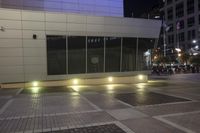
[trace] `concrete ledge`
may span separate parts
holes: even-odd
[[[21,83],[4,83],[0,86],[3,88],[22,88],[38,86],[42,87],[59,86],[65,86],[82,85],[95,85],[114,84],[129,84],[144,83],[148,81],[148,77],[147,74],[134,74],[129,75],[128,73],[127,75],[121,74],[123,75],[117,74],[108,74],[104,75],[102,74],[98,76],[98,74],[95,74],[93,77],[91,73],[89,76],[87,75],[86,74],[84,79],[84,75],[80,76],[76,75],[71,76],[67,79],[66,80],[50,81],[36,81]],[[110,75],[115,75],[113,76],[108,76]]]

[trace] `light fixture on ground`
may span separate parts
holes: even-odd
[[[111,82],[113,81],[113,77],[108,77],[108,81]]]
[[[33,94],[39,93],[40,89],[39,87],[33,87],[32,86],[31,91]]]
[[[73,82],[74,85],[77,85],[78,83],[78,79],[74,79]]]
[[[193,44],[197,43],[197,40],[193,40],[192,43],[195,43]]]
[[[40,84],[36,81],[34,81],[32,84],[33,87],[36,87]]]
[[[138,75],[139,80],[143,80],[144,78],[144,76],[142,75]]]

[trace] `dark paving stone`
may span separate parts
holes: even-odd
[[[178,102],[189,101],[189,100],[181,98],[179,98],[171,96],[161,94],[150,92],[140,92],[138,93],[134,93],[118,94],[114,94],[114,97],[124,102],[134,106],[150,105],[159,104],[175,102]]]
[[[122,121],[122,123],[132,130],[136,133],[184,133],[184,132],[171,126],[161,122],[152,118],[143,118],[141,119],[131,119]]]
[[[55,131],[50,133],[127,133],[125,132],[120,128],[114,124],[109,124],[107,125],[93,126],[89,127],[77,128],[64,130],[60,131]],[[46,132],[49,133],[51,132]]]
[[[61,86],[57,87],[34,87],[26,88],[20,93],[23,94],[38,94],[53,93],[62,92],[66,92],[71,93],[69,92],[73,92],[75,91],[71,88],[69,88],[64,86]]]

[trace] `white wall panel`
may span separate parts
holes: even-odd
[[[0,66],[0,75],[12,75],[19,74],[23,74],[24,71],[23,66]]]
[[[46,66],[42,65],[25,65],[25,73],[28,74],[46,74]]]
[[[26,11],[22,11],[22,20],[38,21],[44,21],[45,20],[45,16],[44,13],[40,12],[36,12]]]
[[[86,28],[87,32],[92,32],[90,31],[94,32],[98,31],[99,32],[104,32],[104,25],[90,24],[87,25],[87,30]]]
[[[87,24],[100,24],[104,25],[104,17],[88,16],[87,17]]]
[[[7,30],[9,29],[5,30],[4,32],[0,31],[0,40],[1,38],[6,39],[10,39],[8,38],[14,39],[18,39],[22,38],[22,34],[21,30]]]
[[[46,30],[60,31],[66,31],[67,27],[67,24],[65,23],[60,23],[50,22],[46,22]]]
[[[24,48],[24,57],[45,57],[46,55],[46,51],[45,53],[46,49],[47,48]]]
[[[22,21],[22,25],[23,29],[30,30],[45,30],[45,23],[44,22],[40,22],[26,21]]]
[[[67,26],[67,30],[70,31],[80,31],[85,32],[86,30],[86,24],[80,24],[68,23]]]
[[[41,48],[46,47],[46,40],[42,40],[36,39],[37,40],[31,39],[23,39],[23,47],[26,48]]]
[[[0,19],[6,19],[11,20],[9,19],[14,20],[20,20],[21,18],[20,10],[15,10],[9,9],[11,10],[8,9],[6,10],[2,8],[0,10]]]
[[[26,74],[25,77],[25,81],[28,81],[26,82],[31,81],[35,81],[46,80],[46,78],[45,74],[36,74],[32,73],[30,74]]]
[[[68,15],[67,16],[67,22],[72,23],[86,23],[86,18],[88,17],[84,16],[70,14]]]
[[[24,64],[27,65],[43,65],[47,64],[47,61],[45,57],[24,57]]]
[[[0,57],[0,66],[23,66],[23,57],[18,57],[12,56],[14,57]]]
[[[33,39],[33,34],[36,34],[37,35],[37,39],[44,39],[42,40],[46,39],[45,32],[46,31],[39,31],[27,30],[23,30],[23,39]]]
[[[22,57],[23,55],[22,48],[0,48],[0,57],[18,57],[16,56]]]
[[[21,21],[7,20],[0,20],[0,26],[2,26],[6,29],[21,29],[22,28],[21,23]]]
[[[68,33],[65,31],[46,31],[46,35],[66,35]]]
[[[0,77],[0,81],[1,83],[5,83],[18,82],[24,82],[24,74],[15,74],[11,75],[13,74],[9,75],[7,74],[3,75],[3,73]]]
[[[22,40],[20,39],[0,39],[0,48],[4,47],[8,47],[13,48],[14,46],[14,48],[18,47],[22,47]]]
[[[67,21],[67,17],[66,14],[50,13],[46,13],[45,18],[46,16],[46,21],[51,22],[66,22]]]

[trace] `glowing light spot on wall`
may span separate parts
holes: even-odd
[[[108,81],[111,82],[113,82],[113,77],[108,77]]]
[[[36,81],[34,81],[32,84],[33,87],[36,87],[40,84]]]
[[[139,80],[143,80],[144,78],[144,76],[142,75],[138,75]]]
[[[74,85],[77,85],[78,83],[78,79],[74,79],[73,82]]]

